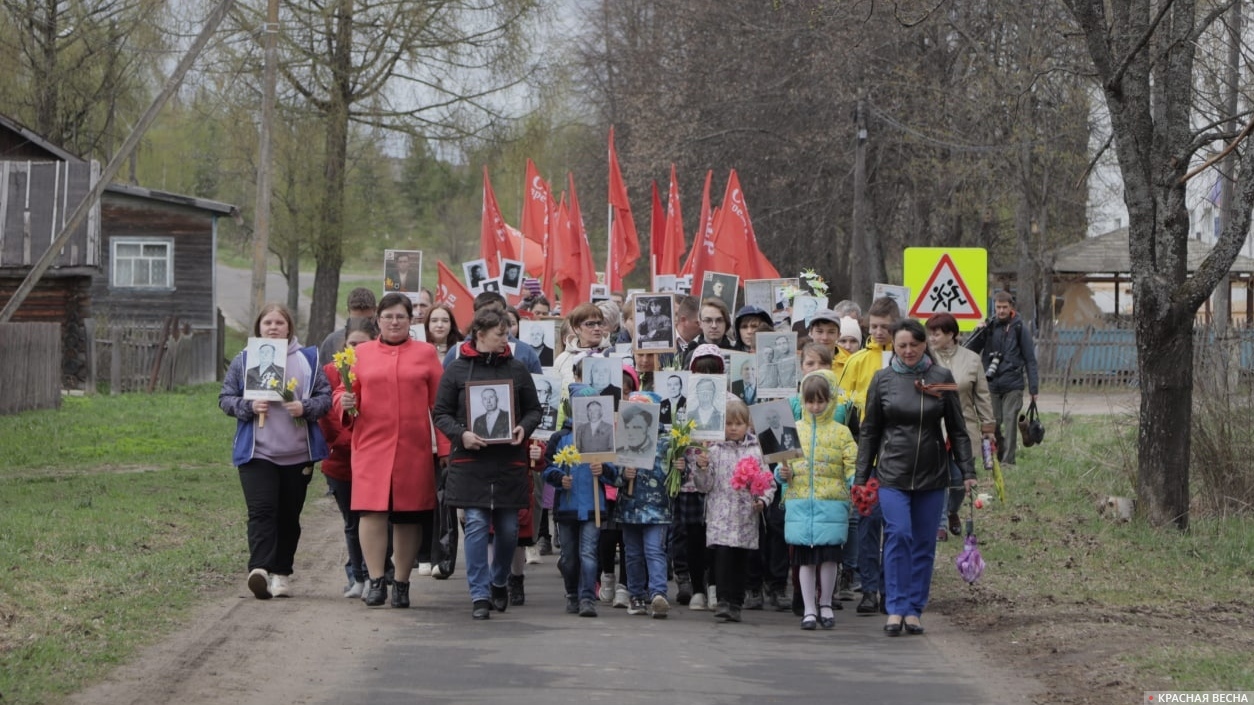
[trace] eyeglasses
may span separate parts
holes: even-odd
[[[603,327],[605,324],[605,322],[601,320],[591,321],[584,321],[581,325],[586,328],[590,328]]]
[[[386,314],[379,317],[382,321],[390,323],[402,322],[410,320],[410,316],[403,314]]]

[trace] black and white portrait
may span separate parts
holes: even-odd
[[[400,250],[386,249],[384,253],[384,293],[396,292],[417,294],[421,288],[421,274],[422,252],[417,250]]]
[[[280,392],[286,383],[285,372],[288,343],[285,339],[255,338],[250,337],[246,349],[244,399],[283,401]]]
[[[622,397],[622,387],[623,371],[621,358],[614,356],[605,357],[599,356],[590,356],[583,359],[581,363],[581,381],[594,389],[599,396],[608,396],[613,398],[613,408],[617,408],[618,404]]]
[[[729,311],[735,312],[738,295],[739,278],[737,275],[717,272],[705,271],[700,293],[700,298],[718,298],[726,304]]]
[[[556,331],[556,321],[549,319],[542,320],[522,319],[519,323],[519,339],[535,351],[539,359],[542,368],[551,368],[554,362]]]
[[[572,425],[576,448],[583,456],[602,454],[610,454],[600,456],[609,459],[615,452],[615,444],[613,416],[613,398],[602,396],[580,396],[571,398],[572,416]],[[585,457],[585,462],[591,461]]]
[[[610,299],[610,293],[608,285],[602,284],[591,284],[589,292],[590,301],[593,303]]]
[[[810,319],[816,312],[827,308],[827,297],[808,295],[798,295],[792,301],[792,320],[794,327],[799,325],[803,331],[809,328]]]
[[[798,359],[795,351],[797,336],[795,332],[759,332],[755,336],[755,362],[758,381],[758,395],[762,397],[772,397],[787,396],[796,392],[798,377]]]
[[[507,443],[511,441],[514,424],[512,383],[505,381],[492,381],[490,382],[468,382],[466,388],[468,398],[469,420],[468,427],[473,433],[489,443]]]
[[[499,276],[494,278],[488,278],[483,280],[480,285],[481,292],[491,292],[500,294],[502,290],[501,279]]]
[[[532,374],[541,408],[541,420],[531,437],[540,440],[545,440],[557,430],[561,382],[560,377]]]
[[[655,353],[673,352],[675,348],[673,314],[673,297],[669,294],[640,294],[632,299],[635,309],[634,318],[636,329],[633,339],[636,350]]]
[[[652,468],[657,454],[657,441],[659,433],[659,405],[640,402],[621,402],[616,430],[617,454],[616,462],[622,466]]]
[[[489,278],[489,272],[486,260],[482,259],[477,259],[462,263],[465,284],[471,293],[476,295],[483,292],[482,283]]]
[[[725,414],[727,395],[727,375],[712,375],[691,373],[689,377],[691,392],[686,408],[687,417],[695,423],[692,438],[696,440],[720,441],[725,439]]]
[[[754,430],[761,445],[764,457],[769,463],[803,456],[792,408],[787,400],[778,399],[773,401],[753,405],[749,407]]]
[[[503,259],[501,263],[500,292],[516,295],[521,294],[524,264],[516,260]]]
[[[658,274],[653,276],[653,291],[664,293],[672,293],[676,291],[676,275],[666,275]]]
[[[692,274],[686,274],[688,275],[677,276],[675,282],[675,290],[677,293],[688,294],[692,292]]]
[[[674,423],[680,423],[686,420],[686,412],[688,380],[689,373],[682,371],[660,371],[654,373],[654,389],[662,398],[659,411],[661,427],[668,432]]]
[[[749,405],[757,403],[757,382],[755,368],[755,358],[753,353],[743,352],[732,352],[726,368],[729,372],[730,390],[733,394]]]
[[[754,306],[768,312],[774,310],[773,289],[775,280],[769,279],[757,279],[744,281],[745,299],[745,305]]]

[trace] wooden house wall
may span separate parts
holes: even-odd
[[[214,214],[204,210],[153,200],[106,192],[102,206],[103,225],[100,272],[92,285],[92,297],[95,302],[94,317],[104,320],[158,322],[171,315],[177,316],[181,322],[200,328],[213,328],[216,322],[214,303]],[[111,287],[111,242],[114,237],[148,237],[171,238],[173,242],[173,289]]]
[[[61,325],[62,382],[66,389],[82,389],[88,377],[89,345],[84,321],[91,313],[91,276],[45,276],[38,283],[16,312],[12,319],[13,323],[34,322],[56,323]],[[24,276],[0,276],[0,301],[8,301],[20,285]]]
[[[28,267],[42,256],[99,176],[99,166],[96,162],[28,161],[6,159],[0,162],[0,269]],[[97,266],[99,259],[99,209],[98,205],[58,254],[51,267],[55,268]]]

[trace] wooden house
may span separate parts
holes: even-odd
[[[182,331],[204,338],[202,348],[215,351],[220,348],[215,272],[215,256],[218,220],[223,215],[239,218],[237,208],[227,204],[123,184],[110,184],[85,224],[77,231],[12,319],[16,322],[35,320],[62,324],[63,385],[67,388],[82,388],[91,375],[93,341],[88,339],[88,330],[116,325],[128,328],[158,328],[175,316]],[[6,117],[0,116],[0,302],[11,296],[81,200],[99,178],[100,165],[72,155]],[[199,382],[216,378],[221,356],[205,353],[197,369],[191,370],[182,381]]]

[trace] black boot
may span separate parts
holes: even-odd
[[[409,596],[410,582],[393,581],[393,591],[391,603],[393,608],[410,608],[410,603]]]
[[[491,605],[488,600],[475,600],[472,604],[472,618],[475,620],[488,620],[490,617]]]
[[[524,580],[524,575],[509,575],[507,586],[509,601],[510,606],[521,606],[525,604]]]
[[[509,595],[507,586],[502,586],[490,585],[491,595],[491,605],[496,611],[505,612],[509,604]]]
[[[387,584],[385,578],[371,578],[368,583],[366,593],[363,600],[367,606],[381,606],[387,601]]]

